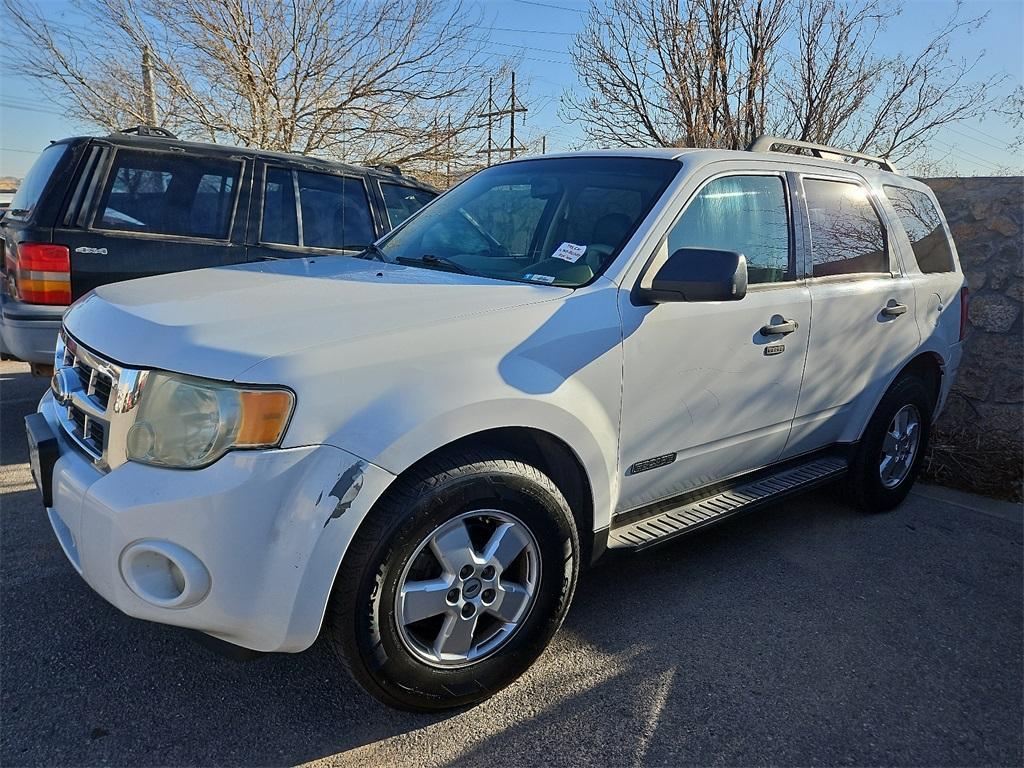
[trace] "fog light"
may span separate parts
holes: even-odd
[[[124,581],[134,594],[148,603],[164,608],[185,608],[200,602],[208,593],[210,586],[210,576],[202,562],[192,553],[186,549],[170,542],[155,540],[143,540],[134,543],[124,550],[120,559],[120,568]]]

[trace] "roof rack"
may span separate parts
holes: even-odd
[[[162,127],[140,124],[138,125],[122,129],[116,133],[128,135],[133,134],[140,136],[174,139],[178,139],[176,135]]]
[[[403,174],[401,167],[397,164],[379,163],[371,166],[373,169],[395,175],[402,176]]]
[[[813,156],[824,159],[836,159],[849,158],[878,165],[881,170],[895,173],[899,173],[894,165],[887,159],[819,144],[765,135],[757,138],[748,146],[747,150],[753,152],[773,152],[775,147],[786,147],[808,150]]]

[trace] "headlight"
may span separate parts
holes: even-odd
[[[231,449],[268,447],[280,444],[294,405],[294,395],[288,390],[247,388],[159,372],[150,372],[141,395],[138,414],[127,436],[127,457],[131,460],[164,467],[193,468],[209,465]]]

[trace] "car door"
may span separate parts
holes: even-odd
[[[913,284],[903,272],[889,241],[884,214],[875,192],[859,176],[806,174],[801,176],[803,226],[809,243],[811,312],[811,330],[805,371],[793,431],[784,455],[792,456],[834,443],[855,441],[892,376],[916,349],[920,341]]]
[[[100,285],[138,277],[238,263],[246,260],[243,240],[248,202],[243,190],[247,189],[247,158],[212,152],[189,152],[137,147],[111,147],[96,143],[86,160],[88,167],[71,194],[71,202],[53,236],[71,250],[72,296],[76,298]]]
[[[662,241],[651,269],[681,247],[700,247],[739,251],[747,257],[749,284],[747,295],[739,301],[667,303],[655,306],[636,306],[625,290],[619,303],[625,333],[620,458],[623,475],[618,508],[620,512],[768,465],[778,459],[785,446],[798,400],[809,329],[811,297],[797,270],[797,244],[792,221],[791,180],[784,172],[743,170],[717,164],[717,172],[699,180],[700,184]],[[766,326],[791,322],[792,332],[771,334]]]

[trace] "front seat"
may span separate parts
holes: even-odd
[[[622,243],[629,232],[632,223],[629,217],[621,213],[610,213],[597,220],[593,226],[590,241],[585,256],[585,260],[594,272],[598,271],[606,260]]]

